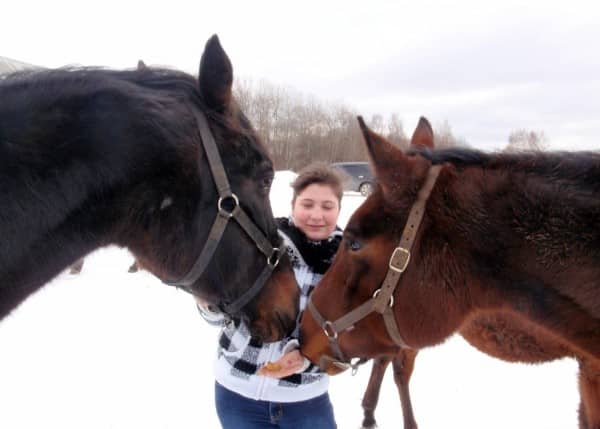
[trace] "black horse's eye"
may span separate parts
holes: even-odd
[[[270,174],[262,177],[260,181],[260,185],[262,189],[267,191],[270,190],[271,186],[273,182],[274,176],[271,174]]]

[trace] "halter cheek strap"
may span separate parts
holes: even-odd
[[[283,243],[277,247],[273,246],[262,231],[254,223],[240,205],[238,198],[232,191],[215,141],[204,113],[196,112],[196,119],[199,127],[200,135],[213,178],[219,195],[217,205],[218,213],[209,233],[203,249],[193,265],[185,276],[175,281],[165,281],[166,284],[182,287],[188,289],[196,282],[206,269],[214,254],[230,219],[235,220],[252,240],[256,246],[266,256],[266,265],[252,286],[232,303],[220,305],[226,314],[232,315],[236,313],[258,294],[263,287],[277,265],[285,250]],[[225,207],[225,202],[229,202],[230,209]]]

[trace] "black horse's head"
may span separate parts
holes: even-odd
[[[201,60],[199,78],[173,70],[149,67],[142,64],[135,70],[122,71],[88,68],[28,71],[0,79],[0,185],[4,202],[0,205],[0,232],[4,245],[0,246],[0,318],[6,314],[60,271],[93,249],[113,243],[130,248],[143,267],[168,283],[180,285],[194,295],[247,322],[253,334],[269,341],[279,338],[292,329],[297,311],[298,289],[288,260],[275,250],[280,242],[270,206],[269,190],[274,173],[269,154],[232,96],[232,66],[215,35],[208,41]]]
[[[253,334],[265,340],[277,339],[290,331],[296,316],[298,291],[289,262],[284,254],[280,261],[277,250],[281,242],[270,207],[269,192],[274,176],[273,166],[266,149],[232,96],[232,66],[217,37],[213,36],[207,43],[201,60],[198,80],[174,72],[138,66],[134,81],[136,85],[154,90],[136,111],[141,124],[133,128],[137,140],[154,139],[164,149],[152,155],[160,158],[161,168],[153,171],[133,187],[126,199],[130,221],[123,242],[134,252],[143,266],[165,281],[180,285],[199,298],[248,323]],[[211,165],[205,142],[214,138],[217,150]],[[215,233],[215,221],[222,222],[222,237]],[[234,215],[244,213],[245,224]],[[209,253],[202,261],[198,261],[199,255]],[[195,264],[204,266],[193,273]],[[268,267],[278,263],[272,272]],[[229,185],[230,190],[217,189]],[[262,281],[264,286],[252,286]],[[248,295],[250,287],[257,289]],[[201,130],[203,121],[207,129]],[[218,172],[221,161],[223,170]]]

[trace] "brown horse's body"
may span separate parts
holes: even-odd
[[[380,286],[388,270],[388,260],[397,246],[411,208],[432,164],[442,165],[442,169],[427,203],[422,223],[418,225],[409,263],[395,287],[393,310],[398,329],[405,343],[415,350],[440,343],[458,330],[473,344],[487,353],[507,360],[522,361],[544,361],[563,356],[577,357],[581,366],[582,428],[600,428],[600,388],[596,371],[600,366],[600,233],[600,154],[588,153],[489,155],[469,150],[428,152],[406,155],[364,126],[364,133],[380,186],[355,213],[348,223],[343,242],[332,266],[312,295],[313,302],[325,319],[336,320],[369,299]],[[395,356],[400,348],[391,338],[379,313],[372,313],[347,331],[339,333],[338,344],[347,357]],[[303,353],[316,363],[332,352],[323,331],[314,318],[305,313],[302,322]],[[498,342],[500,332],[511,339]],[[339,372],[333,365],[326,368],[329,373]]]
[[[555,338],[550,337],[533,325],[524,320],[519,320],[514,314],[499,312],[482,313],[465,323],[459,332],[472,346],[489,355],[510,362],[533,363],[542,363],[566,357],[575,357],[568,347]],[[382,356],[374,359],[370,379],[362,401],[364,411],[363,428],[373,428],[376,424],[374,414],[384,374],[389,364],[393,363],[394,379],[399,392],[404,421],[403,429],[416,429],[417,425],[412,406],[409,389],[409,384],[418,352],[410,349],[401,349],[396,356]],[[593,415],[593,410],[599,402],[597,386],[600,385],[600,367],[597,362],[579,359],[579,382],[581,397],[579,414],[581,428],[593,427],[594,419],[589,424],[586,416]]]

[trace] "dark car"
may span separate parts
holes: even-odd
[[[349,191],[357,191],[366,196],[370,194],[373,190],[374,185],[376,182],[368,162],[339,162],[331,164],[331,166],[341,171],[344,177],[344,190]]]

